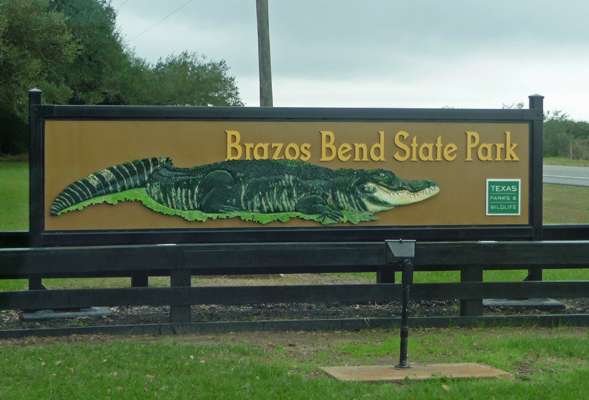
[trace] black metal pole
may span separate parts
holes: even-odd
[[[403,287],[402,308],[402,319],[400,333],[400,361],[396,368],[411,368],[407,363],[408,339],[409,335],[408,316],[408,304],[410,296],[410,284],[412,283],[413,267],[411,261],[407,260],[403,260],[403,272],[402,283]]]

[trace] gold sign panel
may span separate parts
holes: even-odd
[[[529,183],[529,125],[525,123],[334,122],[272,121],[53,121],[45,121],[45,231],[103,230],[300,227],[381,226],[528,225]],[[82,209],[51,215],[52,206],[63,190],[75,182],[110,167],[144,159],[170,157],[175,167],[189,168],[231,160],[281,160],[311,164],[335,170],[343,169],[366,170],[380,169],[392,172],[402,180],[434,181],[440,191],[422,201],[390,208],[369,204],[372,220],[328,224],[296,217],[265,223],[243,220],[239,217],[188,221],[181,216],[173,216],[154,211],[138,201],[121,201],[114,205],[103,203],[88,206]],[[519,182],[518,214],[493,214],[487,212],[487,180]],[[360,191],[373,197],[381,196],[379,182],[362,184]],[[224,206],[217,213],[231,212],[236,207]],[[201,196],[206,185],[199,187]],[[358,181],[350,178],[348,183],[353,184]]]

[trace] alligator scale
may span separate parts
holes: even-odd
[[[137,160],[107,168],[71,184],[57,197],[51,208],[51,215],[56,216],[68,211],[79,210],[88,205],[106,202],[114,205],[119,201],[131,200],[140,201],[150,209],[170,215],[179,215],[191,221],[203,221],[209,218],[229,218],[236,217],[261,223],[279,220],[285,222],[294,217],[317,221],[324,224],[347,222],[355,223],[378,219],[372,214],[392,209],[396,206],[413,204],[430,198],[440,192],[437,184],[430,180],[410,181],[399,178],[392,172],[381,169],[364,170],[348,169],[335,170],[299,161],[273,160],[233,160],[188,168],[176,168],[169,157]]]

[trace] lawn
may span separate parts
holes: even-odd
[[[28,205],[29,201],[28,162],[18,161],[0,161],[0,231],[28,230]]]
[[[21,399],[136,399],[375,399],[584,399],[589,391],[589,336],[586,329],[578,328],[543,329],[531,328],[509,328],[412,330],[409,341],[409,363],[481,362],[511,373],[513,379],[473,380],[434,379],[422,382],[405,381],[401,384],[341,382],[329,377],[320,370],[320,366],[367,365],[394,365],[398,362],[399,334],[398,330],[370,330],[355,332],[286,332],[233,333],[224,335],[194,335],[153,338],[110,338],[106,336],[43,339],[31,338],[25,340],[0,342],[0,398]]]
[[[543,191],[543,220],[544,224],[584,224],[589,223],[589,201],[586,200],[589,198],[589,187],[581,187],[560,185],[548,184],[544,184]]]
[[[589,160],[572,160],[568,158],[562,157],[546,157],[542,160],[545,165],[561,165],[576,166],[589,167]]]

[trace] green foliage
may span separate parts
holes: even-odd
[[[573,140],[573,136],[567,129],[568,115],[563,113],[560,111],[547,112],[544,124],[544,135],[543,139],[544,145],[544,156],[551,157],[563,155],[563,152],[568,144]]]
[[[171,55],[153,65],[140,58],[126,48],[116,27],[116,12],[107,0],[50,0],[54,10],[62,11],[67,18],[67,24],[82,50],[72,64],[60,69],[54,78],[58,80],[63,79],[67,86],[73,89],[73,96],[69,99],[69,104],[142,105],[242,106],[234,77],[227,76],[229,68],[224,61],[206,61],[206,58],[195,53],[184,52],[179,55]]]
[[[573,121],[566,113],[556,110],[557,111],[547,112],[545,116],[544,127],[544,135],[543,139],[544,145],[544,157],[567,157],[571,159],[589,159],[589,123],[584,121]]]
[[[522,102],[518,102],[520,103],[502,104],[502,109],[518,109],[520,110],[524,108],[524,103]]]
[[[130,65],[128,56],[125,52],[121,37],[116,27],[116,12],[107,0],[50,0],[52,9],[63,13],[67,18],[66,23],[81,50],[71,64],[62,66],[50,77],[50,81],[63,82],[72,90],[72,96],[68,99],[69,104],[82,104],[86,105],[119,103],[120,90],[119,83],[125,71]]]
[[[544,152],[543,157],[566,157],[570,159],[589,159],[589,123],[584,121],[575,121],[570,119],[569,115],[560,110],[547,111],[544,116],[544,133],[543,140]],[[519,103],[503,104],[502,109],[524,109],[524,102]]]
[[[202,106],[243,106],[234,78],[227,75],[229,69],[224,60],[218,62],[212,61],[207,61],[205,57],[196,53],[183,52],[178,55],[170,55],[165,60],[160,59],[153,67],[139,59],[135,60],[130,78],[134,79],[135,84],[141,85],[141,90],[129,92],[129,96],[136,95],[125,100],[135,104],[152,104],[181,106],[185,105]]]
[[[126,47],[116,26],[116,12],[108,0],[0,0],[0,153],[15,153],[26,152],[28,147],[28,90],[35,88],[43,90],[44,102],[49,104],[104,105],[148,105],[243,106],[234,78],[228,75],[229,68],[224,61],[211,61],[195,53],[184,52],[179,55],[172,55],[153,65],[138,57]]]
[[[0,153],[19,153],[28,151],[28,131],[26,122],[28,118],[28,91],[33,88],[38,88],[44,91],[46,100],[52,103],[61,104],[67,101],[71,95],[71,89],[59,80],[49,79],[57,70],[70,63],[78,53],[80,48],[75,42],[65,23],[65,16],[61,13],[47,10],[49,6],[49,0],[0,0]]]
[[[565,113],[559,110],[547,111],[544,116],[544,133],[543,140],[544,152],[543,157],[566,157],[570,159],[589,159],[589,123],[584,121],[574,121]],[[503,104],[502,109],[524,109],[524,102],[519,103]]]
[[[58,69],[70,63],[78,53],[80,48],[73,40],[71,34],[67,28],[64,15],[54,11],[48,11],[49,0],[0,0],[0,113],[11,113],[26,121],[28,114],[28,90],[36,87],[45,91],[47,100],[53,103],[63,103],[71,94],[69,88],[57,81],[51,81],[47,78]]]
[[[14,113],[4,112],[0,111],[0,154],[20,154],[28,152],[29,144],[29,139],[28,124],[20,118]]]

